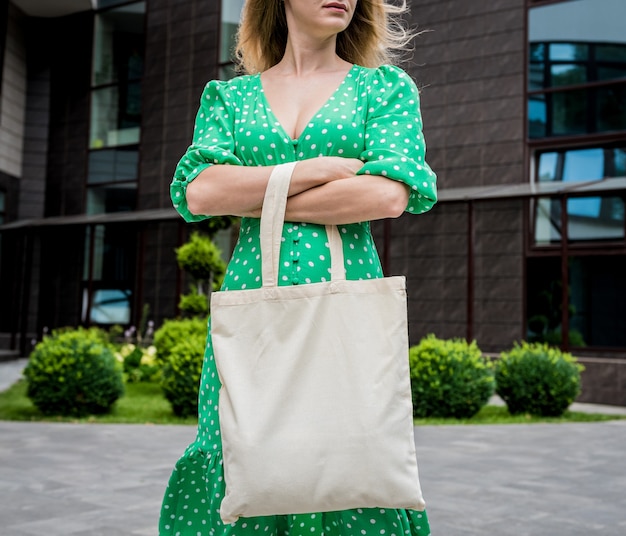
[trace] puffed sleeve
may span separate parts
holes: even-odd
[[[410,186],[410,196],[406,211],[417,214],[430,210],[437,201],[436,176],[425,160],[426,146],[422,131],[422,122],[418,89],[409,75],[399,67],[386,65],[373,70],[368,86],[368,110],[365,135],[365,149],[360,158],[366,163],[357,174],[380,175],[403,182]]]
[[[230,96],[230,83],[225,81],[213,80],[206,85],[203,91],[199,108],[196,116],[192,142],[178,163],[170,187],[170,194],[174,207],[187,222],[194,222],[209,218],[209,215],[195,215],[190,212],[187,205],[186,194],[187,186],[205,169],[215,164],[243,165],[234,152],[234,145],[233,132],[235,103]]]

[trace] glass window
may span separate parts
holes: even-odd
[[[93,214],[108,212],[131,211],[136,207],[140,133],[142,104],[141,79],[143,75],[145,2],[137,2],[96,13],[92,75],[90,139],[90,152],[88,157],[86,213]]]
[[[128,289],[101,289],[93,291],[90,315],[90,322],[98,324],[113,324],[126,325],[130,323],[131,309],[131,300],[132,292]]]
[[[143,74],[144,42],[144,24],[145,2],[139,2],[97,13],[95,23],[93,65],[92,74],[92,85],[96,86],[132,80],[140,80]]]
[[[528,33],[529,49],[528,79],[529,83],[528,132],[530,138],[581,135],[626,129],[626,33],[617,21],[626,20],[626,3],[614,0],[567,0],[530,8]],[[571,88],[552,93],[545,90],[556,87]],[[544,103],[545,108],[539,118],[538,102]]]
[[[83,273],[84,284],[82,314],[83,321],[89,321],[100,324],[126,324],[130,322],[132,310],[132,290],[135,276],[136,256],[136,233],[130,232],[123,226],[112,226],[97,225],[87,228],[85,251],[90,252],[85,258]],[[91,301],[91,307],[89,303],[89,288],[92,288]],[[85,283],[89,280],[90,273],[92,278],[90,284]]]
[[[597,89],[597,101],[596,131],[607,131],[626,130],[626,85],[620,85]]]
[[[8,0],[0,0],[0,96],[2,93],[2,85],[4,60],[6,44],[6,40],[8,24],[8,14],[9,4]]]
[[[546,152],[539,155],[539,163],[538,180],[542,182],[555,181],[560,175],[558,172],[559,158],[559,154],[555,152]]]
[[[610,147],[594,147],[582,149],[554,150],[539,153],[537,157],[538,167],[538,181],[591,181],[626,176],[626,145]]]
[[[1,225],[5,222],[6,200],[6,196],[5,192],[1,191],[0,192],[0,225]]]
[[[136,209],[137,187],[136,183],[128,183],[126,184],[112,184],[88,188],[87,193],[87,214],[95,214],[132,211]]]
[[[221,24],[220,61],[220,78],[225,79],[229,79],[235,76],[234,66],[232,62],[237,30],[239,25],[244,0],[221,0]]]
[[[539,154],[537,165],[537,177],[540,182],[557,181],[569,182],[596,181],[607,178],[624,176],[626,161],[626,147],[596,147],[592,148],[557,151],[549,151]],[[567,200],[568,225],[567,236],[570,241],[621,240],[625,239],[624,198],[616,196],[595,196],[583,198],[572,197]],[[559,242],[562,236],[561,221],[561,200],[546,198],[534,201],[535,244],[546,245]]]
[[[563,292],[568,293],[568,307],[569,341],[572,346],[622,347],[626,345],[626,332],[623,328],[626,323],[626,302],[622,299],[626,292],[626,280],[623,276],[626,271],[626,256],[612,256],[609,263],[604,257],[571,257],[568,262],[569,272],[569,288],[564,289],[562,283],[560,258],[530,258],[527,263],[527,313],[528,340],[547,342],[558,345],[561,341],[562,311]]]
[[[566,181],[585,181],[600,180],[605,176],[604,169],[604,150],[600,148],[591,148],[593,149],[571,150],[564,153],[564,161],[563,172],[561,180]]]
[[[588,46],[585,44],[561,43],[557,43],[553,44],[550,44],[549,51],[551,61],[552,60],[566,61],[579,60],[586,60],[588,57]]]
[[[553,93],[550,97],[552,112],[552,122],[551,129],[552,135],[569,135],[582,134],[587,132],[588,103],[586,90],[569,90],[571,91],[557,92]]]
[[[581,84],[587,81],[587,68],[585,65],[564,63],[566,64],[552,64],[551,69],[551,86],[564,86]]]
[[[529,137],[534,138],[545,137],[547,132],[547,108],[545,95],[534,95],[529,99],[528,108],[528,119]]]
[[[91,151],[89,155],[88,170],[87,184],[93,184],[114,182],[137,181],[138,163],[139,154],[136,147],[125,148],[107,149],[96,151]]]
[[[91,127],[90,148],[94,149],[139,143],[140,137],[141,107],[141,88],[139,83],[135,82],[122,86],[111,86],[92,91],[91,114]]]
[[[92,78],[90,147],[96,149],[138,143],[140,135],[141,109],[141,80],[143,75],[145,2],[137,2],[96,14]]]

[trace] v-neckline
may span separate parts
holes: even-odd
[[[354,70],[356,69],[357,65],[353,64],[347,72],[339,84],[335,89],[316,111],[312,115],[306,123],[304,127],[297,137],[293,138],[286,130],[283,125],[274,112],[272,107],[266,95],[261,77],[261,73],[256,73],[261,95],[267,110],[273,116],[276,127],[277,126],[281,129],[286,138],[292,143],[298,143],[308,129],[312,121],[323,109],[339,91],[343,86]]]

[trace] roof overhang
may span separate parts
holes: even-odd
[[[626,177],[598,180],[600,181],[526,183],[507,185],[496,185],[441,189],[438,193],[438,203],[462,202],[516,199],[525,199],[543,197],[553,197],[565,195],[573,197],[580,197],[614,193],[618,195],[626,195]],[[67,216],[61,216],[38,219],[18,220],[0,226],[0,232],[32,228],[44,228],[77,225],[89,225],[127,223],[150,223],[174,220],[180,219],[180,215],[172,208],[164,208],[150,210],[108,213],[88,215],[84,214]]]
[[[474,187],[441,189],[438,193],[438,202],[461,202],[508,199],[519,199],[567,195],[577,197],[588,195],[605,194],[614,192],[626,194],[626,177],[621,177],[592,181],[570,182],[544,182],[503,185],[475,186]]]
[[[87,11],[94,9],[95,0],[11,0],[11,2],[27,15],[35,17],[58,17],[80,12]]]
[[[11,231],[32,228],[43,229],[41,228],[72,226],[82,226],[104,224],[153,223],[165,221],[181,219],[180,215],[172,208],[165,208],[163,209],[107,213],[88,215],[84,214],[67,216],[63,216],[35,219],[19,220],[9,223],[0,226],[0,232]]]

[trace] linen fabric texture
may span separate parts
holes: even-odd
[[[346,280],[341,239],[336,226],[326,226],[331,262],[331,281],[292,286],[278,286],[279,262],[287,194],[294,162],[275,166],[268,184],[261,219],[262,287],[255,289],[214,292],[211,299],[212,344],[221,384],[219,410],[226,491],[219,510],[223,523],[233,523],[240,517],[248,517],[377,507],[424,510],[425,506],[420,486],[414,441],[408,355],[406,284],[404,276],[385,277],[366,280]]]

